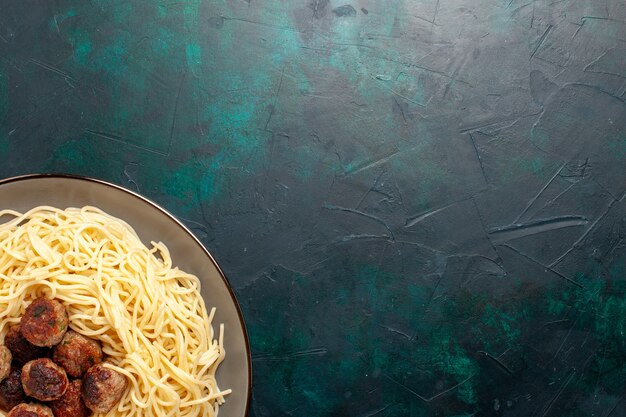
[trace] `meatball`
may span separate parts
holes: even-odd
[[[39,404],[31,404],[23,403],[14,407],[7,415],[7,417],[54,417],[52,411],[49,407]]]
[[[65,392],[69,383],[65,371],[51,360],[46,358],[43,358],[27,362],[22,369],[22,373],[21,378],[24,391],[27,395],[41,401],[51,401],[60,398]]]
[[[36,299],[27,307],[24,315],[21,319],[21,329],[22,333],[27,340],[34,345],[39,346],[45,346],[49,347],[58,344],[67,330],[69,322],[68,314],[64,306],[60,302],[41,297]]]
[[[5,346],[0,346],[0,381],[8,377],[11,369],[12,355],[9,349]]]
[[[9,411],[14,407],[24,401],[25,394],[24,393],[21,380],[21,369],[17,368],[13,368],[7,378],[0,382],[0,408],[5,411]]]
[[[17,325],[10,328],[6,334],[4,342],[7,348],[11,351],[14,365],[20,367],[30,360],[48,356],[49,354],[49,349],[41,347],[35,346],[25,339],[21,331],[21,325]]]
[[[69,385],[64,395],[60,398],[54,401],[49,404],[53,412],[55,417],[88,417],[92,412],[86,407],[81,396],[81,390],[82,380],[73,380]]]
[[[64,336],[60,344],[55,347],[53,353],[53,360],[64,368],[68,375],[77,378],[81,377],[91,366],[102,362],[103,354],[102,350],[98,341],[90,339],[69,329]]]
[[[83,380],[82,393],[85,404],[88,408],[97,413],[107,413],[119,402],[127,388],[128,384],[125,376],[114,370],[104,367],[102,363],[92,367],[87,371]]]

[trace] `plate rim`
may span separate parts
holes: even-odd
[[[246,402],[244,409],[244,417],[248,416],[250,409],[252,394],[252,362],[250,345],[248,331],[244,320],[242,311],[233,289],[220,266],[210,252],[198,238],[193,233],[190,229],[186,226],[174,215],[157,203],[139,193],[108,181],[92,177],[73,174],[59,173],[30,173],[0,179],[0,186],[10,183],[35,179],[47,179],[51,178],[77,180],[95,183],[116,189],[123,192],[148,204],[159,211],[171,220],[189,236],[195,244],[199,246],[216,268],[223,282],[226,287],[237,312],[237,316],[241,326],[244,336],[248,378]]]

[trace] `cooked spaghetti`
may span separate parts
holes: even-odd
[[[110,366],[127,377],[129,386],[120,403],[105,416],[110,417],[166,417],[217,416],[219,407],[230,390],[219,390],[214,373],[226,354],[223,345],[223,324],[215,340],[212,325],[215,308],[208,313],[200,293],[200,282],[198,278],[173,266],[167,247],[161,243],[151,242],[151,248],[146,247],[128,224],[94,207],[59,209],[40,205],[24,214],[9,210],[0,210],[0,221],[8,220],[0,225],[0,337],[1,341],[11,325],[18,322],[28,304],[37,297],[43,296],[61,301],[68,310],[71,329],[83,335],[100,341]]]

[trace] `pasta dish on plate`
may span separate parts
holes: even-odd
[[[222,324],[216,337],[212,325],[215,309],[208,310],[200,293],[200,282],[198,278],[175,267],[166,246],[159,242],[151,242],[151,247],[145,246],[130,225],[94,207],[60,209],[41,205],[25,213],[8,210],[0,210],[0,339],[6,347],[0,345],[0,378],[2,374],[3,351],[13,359],[0,383],[0,409],[8,406],[37,408],[31,415],[63,415],[52,406],[64,398],[87,406],[86,412],[109,417],[174,417],[217,416],[220,406],[231,391],[219,389],[215,376],[219,364],[225,359]],[[55,398],[41,394],[41,398],[28,393],[22,405],[3,402],[3,395],[38,385],[29,379],[46,373],[57,376],[57,394]],[[114,404],[103,404],[116,397]]]

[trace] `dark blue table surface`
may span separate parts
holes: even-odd
[[[135,190],[165,206],[194,230],[222,265],[243,307],[253,350],[254,390],[250,416],[538,416],[583,416],[616,417],[626,415],[626,249],[626,4],[620,0],[331,0],[33,1],[4,0],[0,6],[0,178],[34,172],[63,172],[98,177]]]

